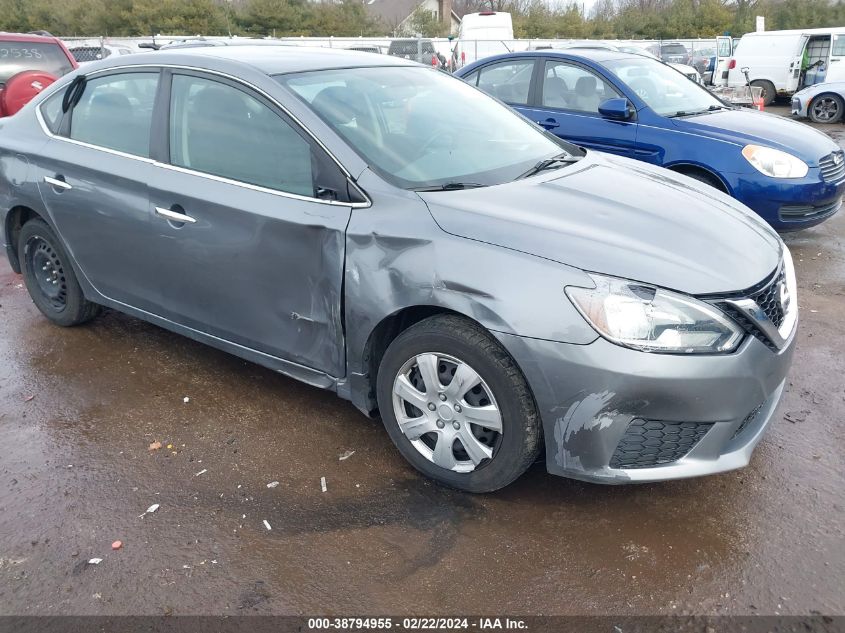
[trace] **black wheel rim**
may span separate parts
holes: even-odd
[[[34,236],[27,241],[27,264],[37,285],[38,290],[46,302],[57,312],[63,311],[67,303],[67,283],[62,263],[54,247],[45,238]]]
[[[813,104],[812,109],[815,120],[821,121],[828,121],[833,120],[839,115],[839,104],[837,100],[830,97],[817,99]]]

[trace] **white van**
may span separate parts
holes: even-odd
[[[726,84],[733,87],[744,85],[747,81],[742,69],[747,68],[751,84],[762,87],[765,105],[773,102],[776,96],[788,96],[805,87],[816,83],[845,80],[845,26],[836,28],[775,31],[748,33],[741,38],[728,64],[727,78],[720,81],[722,85]]]
[[[461,21],[458,39],[453,52],[453,61],[456,68],[485,57],[497,54],[512,52],[514,36],[511,14],[506,12],[485,11],[485,12],[465,14]]]
[[[710,75],[705,77],[705,82],[709,85],[727,85],[728,73],[728,67],[734,51],[739,42],[739,38],[733,38],[729,36],[718,36],[716,39],[716,53],[710,64],[708,64],[707,72]]]

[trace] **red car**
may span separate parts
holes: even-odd
[[[62,42],[58,38],[31,34],[0,33],[0,116],[8,116],[14,114],[38,93],[59,77],[77,68],[78,64]]]

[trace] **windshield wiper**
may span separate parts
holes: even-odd
[[[453,191],[467,189],[478,188],[488,186],[479,183],[465,182],[449,182],[444,184],[427,187],[414,188],[413,190],[417,192]]]
[[[689,111],[678,111],[673,114],[667,115],[668,118],[673,118],[686,116],[690,116],[702,114],[723,109],[731,109],[727,107],[722,105],[712,105],[705,109]]]
[[[553,157],[541,160],[530,169],[517,177],[517,180],[529,177],[546,170],[556,168],[562,165],[569,164],[576,162],[582,158],[566,153],[562,153]]]

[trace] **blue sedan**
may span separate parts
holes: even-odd
[[[795,230],[818,224],[839,211],[845,189],[845,154],[829,137],[805,125],[778,116],[730,106],[664,63],[639,55],[599,49],[569,49],[565,51],[538,51],[507,54],[486,58],[460,69],[456,74],[469,83],[499,98],[545,129],[578,145],[659,165],[707,183],[727,193],[750,207],[779,231]]]

